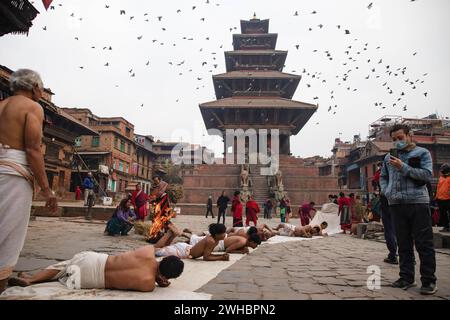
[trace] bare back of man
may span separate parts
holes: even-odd
[[[229,235],[224,241],[225,252],[228,253],[248,253],[249,251],[246,245],[248,240],[248,236],[246,233],[246,237],[238,235]]]
[[[246,230],[245,229],[241,229],[235,230],[237,229],[232,229],[230,233],[228,233],[228,235],[229,237],[234,236],[238,236],[245,237],[247,240],[249,236]]]
[[[143,291],[145,292],[154,290],[157,273],[158,265],[156,260],[153,246],[148,245],[140,248],[134,251],[126,252],[116,256],[109,256],[106,262],[105,271],[105,287],[111,289],[134,290]]]
[[[107,256],[104,272],[105,282],[104,287],[108,289],[135,290],[145,292],[149,292],[154,290],[158,272],[158,264],[155,258],[153,246],[145,246],[133,251],[126,252],[115,256]],[[53,269],[49,267],[33,275],[29,275],[22,272],[18,274],[18,277],[9,279],[10,285],[27,286],[39,283],[54,281],[55,277],[60,273],[60,269]]]
[[[228,261],[230,257],[226,254],[216,255],[212,253],[217,245],[218,245],[219,241],[214,239],[211,235],[206,236],[192,247],[190,250],[190,256],[194,259],[198,258],[203,256],[203,259],[207,261],[212,261],[223,260]]]

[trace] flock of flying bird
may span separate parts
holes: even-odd
[[[335,75],[336,84],[349,92],[357,92],[358,89],[348,85],[350,79],[354,78],[353,74],[360,72],[366,72],[365,80],[374,79],[381,79],[380,83],[392,99],[390,103],[379,101],[372,102],[374,106],[383,109],[389,106],[395,107],[400,106],[403,111],[407,111],[407,106],[404,102],[406,94],[404,88],[393,88],[389,83],[391,79],[398,78],[403,78],[402,80],[409,89],[418,90],[421,84],[426,81],[422,78],[413,77],[407,75],[407,66],[395,67],[384,62],[382,58],[373,58],[366,56],[370,46],[368,42],[358,48],[358,39],[354,39],[353,43],[347,46],[344,52],[346,60],[339,62],[346,70],[340,74]],[[304,68],[301,73],[303,79],[306,83],[306,87],[309,88],[318,84],[325,85],[331,85],[331,79],[322,79],[323,73],[310,71]],[[216,52],[210,52],[213,61],[201,61],[202,73],[207,66],[209,73],[213,72],[212,66],[216,70],[219,64],[216,60]],[[337,62],[331,51],[327,50],[323,52],[325,60]],[[185,66],[185,60],[177,62],[168,61],[168,64],[174,67],[180,67]],[[336,28],[343,31],[344,36],[352,34],[350,30],[338,24]],[[336,115],[338,104],[328,106],[328,112]],[[337,93],[336,88],[330,91],[330,101],[335,101]],[[128,71],[130,78],[136,78],[135,66]],[[160,23],[164,23],[164,17],[160,15],[154,17],[154,21]],[[154,39],[150,39],[153,44],[162,46],[169,45]],[[148,13],[143,13],[143,21],[148,22],[152,19]],[[126,9],[119,9],[118,16],[127,16]],[[102,46],[102,50],[113,51],[112,45]],[[71,13],[70,18],[77,19],[82,22],[83,17],[75,17],[75,13]],[[202,81],[205,77],[203,76],[194,76],[193,80]],[[304,12],[296,11],[293,14],[294,18],[300,16]],[[140,34],[135,37],[138,42],[143,39],[144,35]],[[185,37],[181,38],[186,41],[193,41],[195,37]],[[113,10],[109,4],[105,4],[104,10]],[[303,49],[299,43],[294,45],[296,50]],[[162,31],[167,31],[167,27],[162,24],[160,27]],[[366,9],[371,10],[374,3],[369,3]],[[195,11],[198,6],[191,6],[189,11]],[[228,31],[233,32],[238,27],[230,27]],[[318,24],[319,31],[325,27],[323,24]],[[200,84],[195,88],[197,90],[206,86]],[[129,16],[128,20],[139,19],[134,16]],[[317,49],[311,51],[315,54],[321,54]],[[145,64],[146,68],[150,66],[150,59]],[[86,70],[85,66],[77,66],[81,70]],[[188,67],[188,72],[192,73],[194,68]],[[308,14],[316,15],[317,11],[314,10]],[[315,31],[313,27],[308,27],[309,32]],[[176,13],[181,14],[182,10],[177,8]],[[56,6],[52,5],[49,10],[55,10]],[[106,62],[103,67],[109,67],[110,63]],[[201,17],[200,21],[204,22],[208,19]],[[75,35],[74,40],[79,41],[79,37]],[[375,50],[379,50],[382,46],[376,46]],[[205,4],[210,5],[209,0],[206,0]],[[43,30],[47,31],[47,26],[43,26]],[[217,49],[223,49],[222,43]],[[424,73],[421,77],[426,77],[428,73]],[[428,93],[424,91],[423,95],[427,97]],[[319,97],[313,97],[313,100],[319,100]],[[205,41],[210,40],[210,37],[205,37]],[[90,49],[96,49],[96,46],[91,46]],[[182,76],[184,72],[179,72],[178,75]],[[203,48],[200,48],[199,52],[203,52]],[[411,54],[416,57],[417,52]],[[296,70],[292,70],[291,73],[296,73]],[[176,47],[176,42],[171,45]],[[214,5],[218,6],[221,4],[217,3]],[[408,0],[414,2],[418,0]],[[60,3],[56,5],[62,7]],[[116,83],[115,87],[120,87]],[[179,97],[175,102],[179,102]],[[141,108],[145,105],[141,103]],[[365,63],[362,66],[360,62]],[[358,81],[363,79],[355,79]]]

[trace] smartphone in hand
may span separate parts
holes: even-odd
[[[391,151],[389,152],[392,157],[398,158],[398,150],[397,148],[393,148],[389,150]]]

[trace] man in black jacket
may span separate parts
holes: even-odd
[[[230,200],[230,198],[226,196],[225,191],[222,191],[222,193],[220,197],[219,197],[217,201],[217,205],[219,209],[218,218],[218,222],[216,223],[220,223],[220,218],[222,215],[223,219],[223,224],[225,224],[225,216],[227,207]]]

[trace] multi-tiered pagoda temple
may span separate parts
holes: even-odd
[[[234,51],[225,51],[226,67],[227,72],[213,76],[214,87],[217,100],[199,105],[207,129],[219,129],[225,138],[225,129],[241,129],[245,130],[252,128],[256,130],[263,129],[279,129],[280,137],[279,146],[281,155],[290,155],[290,136],[298,133],[317,109],[318,106],[292,100],[294,94],[302,76],[282,72],[287,55],[287,51],[276,50],[277,33],[269,33],[269,19],[261,20],[254,17],[250,21],[241,20],[241,34],[233,34],[233,41]],[[224,152],[226,153],[229,146],[225,145]]]
[[[336,176],[320,176],[318,166],[309,164],[303,159],[290,156],[290,137],[298,133],[318,108],[318,106],[291,100],[301,79],[300,76],[283,72],[287,51],[276,50],[277,34],[269,33],[269,20],[260,20],[255,17],[248,21],[241,21],[241,33],[233,36],[234,51],[225,52],[227,73],[212,76],[217,100],[200,104],[200,110],[207,129],[219,129],[224,137],[224,156],[228,157],[231,148],[227,144],[226,129],[256,129],[278,129],[280,134],[279,146],[280,148],[278,173],[276,177],[259,174],[262,164],[249,164],[249,189],[260,206],[269,198],[274,198],[273,191],[280,188],[280,180],[293,205],[293,210],[297,213],[297,205],[309,201],[320,203],[326,202],[329,193],[339,193]],[[183,214],[203,214],[205,200],[212,195],[214,202],[224,190],[230,197],[236,189],[243,191],[243,164],[216,164],[211,165],[207,164],[195,165],[191,168],[186,168],[183,173],[183,181],[184,195],[178,204]],[[270,143],[272,139],[267,139],[267,148],[272,150]],[[234,141],[234,153],[236,156],[236,145]],[[274,187],[274,179],[277,183]]]

